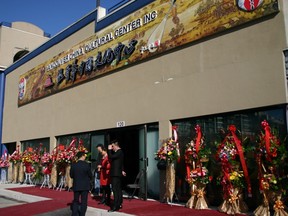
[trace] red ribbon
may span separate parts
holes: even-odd
[[[48,166],[44,168],[43,173],[46,175],[50,175],[52,171],[51,169],[53,169],[49,166]]]
[[[173,136],[174,136],[174,140],[176,143],[178,139],[177,130],[177,126],[172,126]]]
[[[196,149],[196,153],[198,154],[200,146],[201,137],[202,137],[201,127],[198,125],[196,125],[196,128],[195,128],[197,136],[196,141],[195,147]]]
[[[270,141],[271,133],[271,129],[267,121],[265,119],[261,124],[265,131],[265,146],[268,157],[266,158],[270,161],[271,160],[270,156],[272,156],[272,152],[270,152],[271,143]]]
[[[262,181],[264,180],[263,174],[262,172],[262,168],[261,164],[262,166],[261,154],[257,154],[256,159],[258,167],[258,171],[259,187],[260,191],[264,190],[263,189]]]
[[[64,151],[65,150],[65,146],[63,144],[59,144],[59,149],[60,151]]]
[[[245,161],[243,149],[241,143],[241,142],[236,135],[236,129],[235,125],[231,125],[230,127],[229,125],[229,129],[233,137],[236,144],[236,145],[238,152],[241,164],[243,170],[244,176],[246,180],[247,185],[247,189],[250,196],[252,193],[251,185],[249,176],[247,166]]]
[[[225,187],[223,187],[224,196],[225,198],[229,197],[230,193],[231,195],[232,184],[230,180],[230,176],[229,174],[230,168],[229,164],[225,163],[227,162],[222,162],[223,179],[226,180],[221,182],[223,184],[225,184]]]
[[[191,179],[190,178],[190,172],[191,172],[189,164],[186,164],[187,180]]]
[[[69,145],[69,148],[68,146],[67,150],[68,152],[71,148],[76,146],[76,144],[77,138],[73,138]],[[63,150],[64,150],[64,149],[63,148]]]
[[[36,172],[35,171],[35,170],[32,166],[32,164],[28,163],[26,165],[25,163],[25,168],[26,168],[25,172],[28,173]]]

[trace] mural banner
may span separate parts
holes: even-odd
[[[20,76],[19,81],[19,86],[18,105],[20,106],[84,82],[98,77],[114,70],[140,61],[175,48],[200,39],[232,28],[262,17],[278,12],[278,7],[277,0],[238,0],[234,1],[228,0],[157,0],[152,3],[115,22],[67,50],[62,52],[57,55]]]

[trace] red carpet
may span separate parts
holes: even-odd
[[[17,191],[26,194],[34,195],[44,197],[51,198],[52,200],[36,202],[37,203],[31,203],[10,207],[0,209],[1,212],[5,212],[5,215],[14,216],[14,215],[29,216],[48,212],[53,211],[60,209],[67,208],[70,204],[72,200],[73,196],[73,192],[63,191],[58,191],[46,188],[39,189],[41,188],[38,186],[34,187],[30,187],[14,188],[9,190]],[[179,215],[183,216],[187,215],[208,216],[222,216],[227,215],[214,210],[199,210],[189,209],[182,206],[172,205],[161,203],[157,201],[146,201],[135,199],[129,200],[124,198],[123,203],[123,209],[120,210],[120,212],[136,215],[143,216],[172,216]],[[102,205],[98,205],[98,199],[92,199],[89,195],[88,206],[103,209],[109,209],[109,207]]]

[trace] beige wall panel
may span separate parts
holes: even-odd
[[[133,66],[69,89],[18,108],[17,104],[18,84],[19,75],[36,66],[64,49],[77,43],[86,37],[84,30],[78,33],[81,40],[77,40],[77,34],[68,38],[60,44],[47,51],[7,76],[7,88],[5,95],[3,143],[19,140],[23,140],[82,132],[116,127],[116,121],[125,121],[127,126],[152,122],[168,122],[168,120],[234,111],[271,105],[287,103],[282,51],[285,47],[285,41],[283,25],[279,15],[273,18],[253,25],[211,38],[182,49]],[[166,80],[173,77],[172,81]],[[160,81],[159,85],[154,83]]]
[[[13,62],[13,58],[16,53],[20,51],[25,49],[29,51],[30,52],[40,45],[41,44],[42,44],[50,38],[48,38],[43,36],[43,33],[39,35],[21,30],[13,28],[2,26],[1,28],[0,49],[0,65],[7,66],[11,65]]]
[[[43,35],[44,33],[44,31],[42,29],[35,25],[34,24],[20,21],[18,22],[12,22],[12,28],[17,29],[21,31],[28,32],[32,34]]]
[[[43,59],[45,60],[39,61],[42,63],[64,51],[66,51],[70,49],[73,46],[93,35],[95,31],[95,23],[93,22],[81,29],[74,34],[66,38],[62,41],[56,45],[47,50],[43,53],[45,58]]]

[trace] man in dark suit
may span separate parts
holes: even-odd
[[[126,174],[124,171],[123,162],[124,160],[124,156],[123,152],[118,143],[119,142],[115,140],[109,145],[108,146],[108,157],[110,161],[111,165],[110,173],[112,188],[114,200],[113,205],[110,210],[107,211],[111,212],[118,211],[122,206],[123,199],[122,194],[122,176],[126,176]]]
[[[76,156],[78,159],[77,163],[72,164],[70,171],[70,177],[73,178],[73,188],[74,196],[72,206],[72,216],[79,216],[77,215],[85,216],[86,211],[87,209],[88,197],[88,193],[90,189],[90,183],[92,176],[91,168],[90,168],[89,164],[85,161],[86,157],[86,156],[85,152],[78,152]],[[78,207],[80,204],[79,199],[81,196],[81,201],[80,214],[78,214]]]

